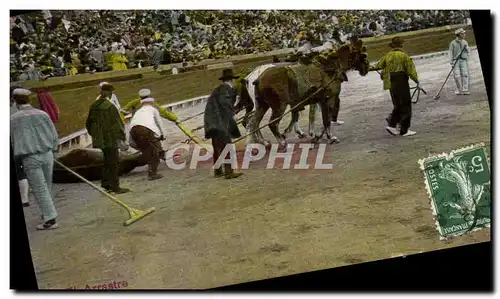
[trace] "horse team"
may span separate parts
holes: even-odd
[[[238,84],[242,86],[237,89],[240,98],[236,106],[237,111],[246,110],[243,124],[248,134],[246,142],[251,143],[269,144],[258,129],[263,118],[267,111],[271,109],[269,128],[280,145],[286,146],[285,135],[294,130],[298,137],[302,138],[306,135],[299,126],[299,112],[305,110],[305,106],[309,106],[309,135],[314,136],[313,142],[317,142],[326,134],[330,143],[338,142],[337,137],[333,136],[330,129],[332,121],[336,121],[342,82],[347,81],[346,72],[350,70],[358,71],[361,76],[366,76],[370,67],[365,48],[360,40],[354,37],[350,44],[342,46],[338,49],[296,55],[293,59],[286,60],[295,62],[272,66],[274,65],[266,65],[265,70],[255,75],[255,71],[245,78],[240,78]],[[279,124],[286,110],[287,106],[291,107],[291,121],[283,133],[279,133]],[[321,132],[315,134],[314,129],[315,109],[317,105],[321,108],[323,126]],[[253,98],[248,90],[255,89]],[[247,79],[258,76],[256,80],[251,81]]]

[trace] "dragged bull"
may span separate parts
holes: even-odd
[[[102,151],[98,149],[85,148],[72,149],[71,151],[57,158],[59,162],[71,169],[88,180],[93,181],[97,181],[101,179],[102,175],[102,169],[104,160]],[[119,161],[119,175],[121,176],[129,173],[137,167],[147,165],[147,162],[140,152],[132,153],[128,153],[120,152]],[[73,174],[62,168],[57,163],[54,165],[53,176],[53,183],[74,183],[81,182],[81,180]]]
[[[369,65],[366,53],[366,48],[362,46],[362,40],[357,40],[351,45],[345,45],[336,50],[331,50],[320,53],[312,53],[301,57],[299,63],[290,65],[271,67],[263,72],[254,83],[255,87],[255,111],[247,128],[248,133],[258,128],[266,112],[271,108],[272,112],[270,120],[279,119],[268,126],[281,146],[286,144],[285,135],[279,132],[279,123],[287,106],[294,107],[300,103],[300,105],[292,111],[292,119],[284,134],[287,134],[294,128],[296,133],[301,137],[305,135],[298,124],[299,112],[305,109],[308,104],[310,108],[310,130],[314,125],[315,107],[318,103],[322,111],[323,127],[321,133],[316,135],[314,139],[317,143],[326,132],[328,139],[332,142],[337,141],[336,137],[331,135],[330,128],[336,102],[338,103],[342,82],[347,81],[346,71],[357,70],[362,77],[368,73]],[[254,143],[266,144],[259,132],[247,136],[247,144]]]

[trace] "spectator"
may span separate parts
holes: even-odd
[[[157,53],[153,64],[158,66],[158,61],[177,63],[186,60],[195,62],[206,59],[214,59],[243,54],[258,53],[284,48],[315,47],[330,41],[334,43],[344,42],[352,35],[377,36],[399,32],[453,24],[467,24],[469,16],[467,11],[420,11],[362,10],[350,11],[342,10],[326,11],[253,11],[249,10],[227,11],[163,11],[159,10],[141,11],[103,11],[88,10],[84,11],[45,11],[41,14],[32,14],[11,19],[11,60],[15,69],[11,73],[13,78],[24,70],[23,65],[33,58],[40,63],[40,70],[58,76],[66,75],[66,68],[75,67],[78,73],[90,71],[103,71],[109,68],[118,69],[151,65],[155,50],[148,45],[159,43],[163,58]],[[54,60],[53,53],[64,58],[61,63]],[[308,38],[295,38],[299,34]],[[142,47],[148,47],[149,55]],[[131,61],[133,51],[136,56]],[[59,54],[59,49],[65,49]]]

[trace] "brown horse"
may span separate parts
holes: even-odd
[[[292,119],[285,133],[289,133],[293,126],[301,138],[303,134],[298,126],[299,112],[309,105],[313,116],[315,107],[318,103],[322,111],[323,127],[321,134],[315,136],[316,143],[326,133],[329,140],[333,142],[338,139],[330,134],[331,116],[337,99],[341,89],[341,83],[348,80],[345,73],[349,70],[357,70],[362,77],[368,73],[369,65],[366,53],[366,48],[362,46],[362,40],[354,39],[352,45],[344,45],[335,51],[331,50],[320,53],[314,53],[301,57],[299,64],[292,66],[279,66],[268,69],[254,82],[256,86],[256,110],[249,123],[249,131],[255,130],[259,125],[268,109],[271,108],[272,112],[270,120],[279,119],[268,126],[280,145],[286,145],[285,136],[279,132],[279,123],[287,106],[293,107],[299,104],[292,112]],[[256,134],[251,134],[247,139],[247,143],[266,143]]]

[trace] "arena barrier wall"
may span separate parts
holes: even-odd
[[[62,153],[70,150],[76,148],[87,147],[91,145],[91,138],[86,129],[83,129],[76,132],[61,138],[59,142],[59,151]],[[197,97],[177,102],[164,105],[162,106],[170,111],[175,113],[176,111],[187,108],[206,103],[209,95],[205,95]],[[428,59],[430,58],[449,55],[448,51],[440,51],[442,52],[437,52],[413,56],[411,58],[414,60]],[[470,48],[473,51],[477,50],[476,45]]]

